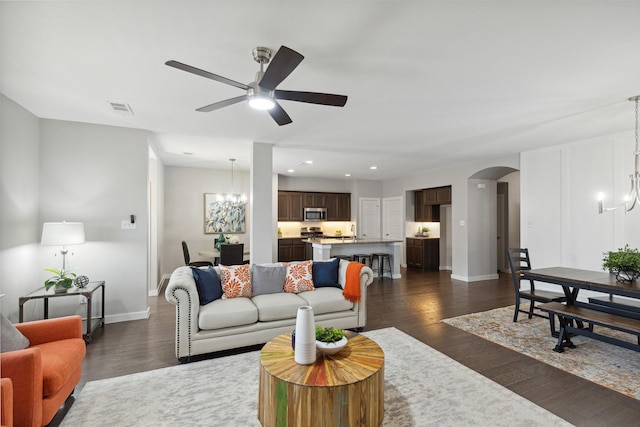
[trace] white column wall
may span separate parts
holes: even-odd
[[[272,163],[273,157],[273,146],[269,144],[253,142],[252,147],[250,182],[251,206],[251,232],[250,236],[251,246],[251,262],[257,264],[274,262],[277,258],[277,251],[275,251],[273,242],[277,240],[277,213],[274,208],[277,198],[277,192],[274,192],[273,185],[274,180]]]

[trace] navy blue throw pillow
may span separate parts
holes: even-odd
[[[338,257],[330,261],[318,262],[313,262],[312,267],[312,275],[313,283],[315,288],[326,287],[333,287],[342,288],[338,283],[339,264],[340,260]]]
[[[223,293],[219,276],[218,275],[214,268],[210,267],[203,269],[195,267],[191,267],[193,276],[195,280],[199,298],[200,305],[205,305],[217,299],[221,298]]]

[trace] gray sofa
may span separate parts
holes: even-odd
[[[362,329],[366,323],[366,288],[373,280],[373,272],[367,265],[361,269],[360,276],[361,301],[357,303],[348,302],[342,295],[342,288],[332,287],[324,287],[309,291],[297,293],[280,292],[246,298],[217,299],[201,307],[195,280],[191,268],[187,266],[176,268],[172,274],[165,292],[165,298],[170,303],[176,305],[176,328],[175,345],[176,355],[181,363],[188,362],[191,356],[264,343],[283,333],[291,332],[295,327],[298,306],[308,305],[313,306],[316,324],[346,329]],[[338,285],[344,287],[348,261],[340,260],[338,274]],[[281,264],[264,264],[261,266],[278,266]],[[219,267],[214,267],[219,274]]]

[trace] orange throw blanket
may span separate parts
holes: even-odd
[[[365,265],[361,263],[355,262],[351,262],[347,265],[346,276],[346,281],[343,293],[344,298],[349,301],[354,303],[359,302],[361,297],[360,286],[360,271]]]

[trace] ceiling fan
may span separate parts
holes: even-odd
[[[267,110],[271,116],[280,126],[292,123],[291,118],[276,100],[285,100],[332,106],[344,107],[348,96],[323,93],[279,90],[275,88],[301,63],[304,58],[301,54],[285,46],[281,46],[271,60],[272,51],[265,47],[255,47],[252,52],[254,60],[260,64],[260,69],[257,73],[254,81],[248,84],[244,84],[170,59],[165,64],[172,67],[223,83],[245,90],[247,94],[211,104],[197,109],[196,111],[209,112],[247,100],[253,108]],[[271,62],[266,71],[262,68],[271,61]]]

